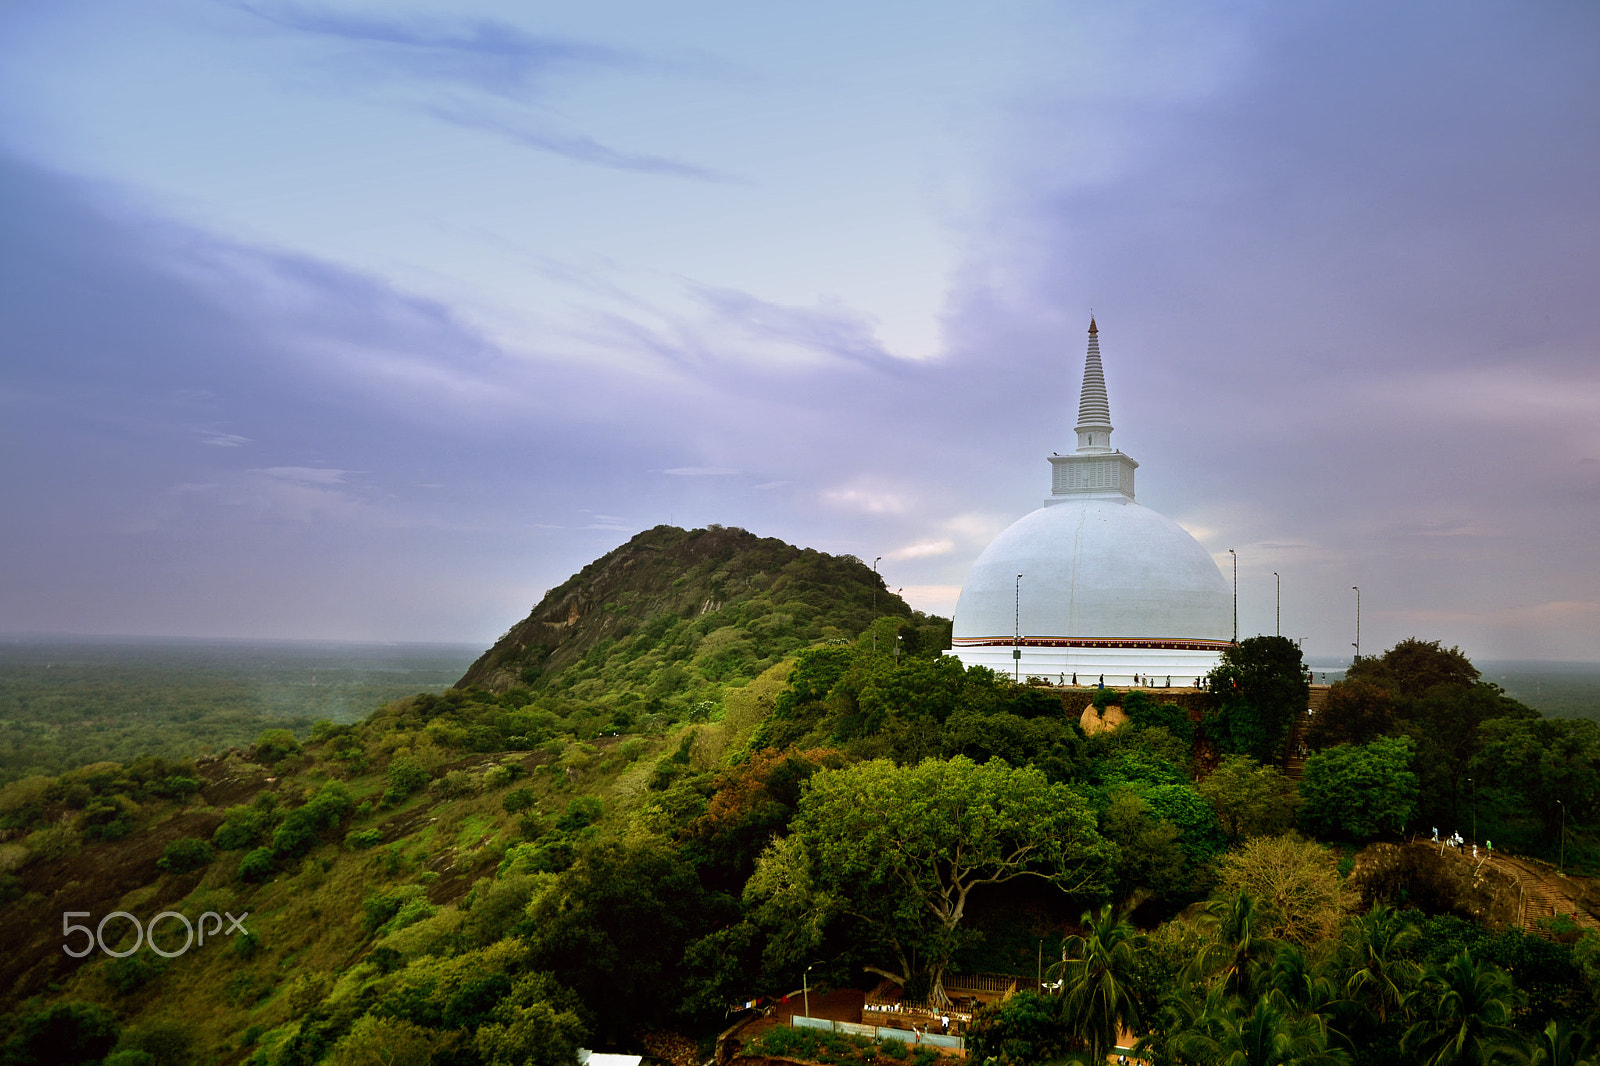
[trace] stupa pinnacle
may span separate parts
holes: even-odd
[[[1111,447],[1112,422],[1100,354],[1097,325],[1091,316],[1087,353],[1080,396],[1078,422],[1075,428],[1078,442],[1075,454],[1050,456],[1053,469],[1051,498],[1046,500],[1047,504],[1086,494],[1119,493],[1131,500],[1134,496],[1134,472],[1140,464]]]

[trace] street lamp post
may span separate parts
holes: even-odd
[[[1356,638],[1353,646],[1355,650],[1355,660],[1358,661],[1360,657],[1359,651],[1360,625],[1360,589],[1356,586],[1351,586],[1356,595],[1356,623],[1355,634]]]
[[[1281,638],[1281,575],[1277,572],[1273,572],[1276,582],[1276,625],[1277,635]]]
[[[808,976],[812,966],[808,965],[803,975],[803,991],[806,1017],[810,1018],[809,1005],[809,985]]]
[[[1233,561],[1233,644],[1238,645],[1238,583],[1237,554],[1235,549],[1228,549]]]
[[[1563,801],[1559,800],[1557,802],[1561,809],[1560,844],[1558,867],[1558,872],[1564,876],[1564,854],[1565,832],[1565,806]]]
[[[1014,644],[1013,649],[1014,671],[1014,683],[1019,683],[1020,679],[1020,581],[1023,575],[1019,573],[1016,577],[1014,596]]]

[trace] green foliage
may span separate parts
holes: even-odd
[[[1463,687],[1477,684],[1481,675],[1458,647],[1446,649],[1439,642],[1408,638],[1377,657],[1365,657],[1356,661],[1346,673],[1346,681],[1367,682],[1404,699],[1420,698],[1439,686]]]
[[[1282,755],[1292,722],[1308,706],[1309,688],[1299,647],[1290,639],[1276,636],[1259,636],[1246,639],[1224,650],[1221,663],[1207,676],[1207,688],[1216,702],[1205,718],[1205,732],[1223,754],[1247,754],[1262,763],[1276,761]]]
[[[980,765],[960,756],[947,761],[931,760],[903,768],[882,760],[816,773],[808,783],[792,828],[794,846],[769,850],[745,893],[767,922],[783,930],[776,934],[798,948],[815,939],[821,929],[816,917],[819,902],[830,899],[863,924],[875,941],[896,958],[902,980],[938,981],[960,939],[958,931],[971,891],[980,885],[998,885],[1027,876],[1042,878],[1069,893],[1094,894],[1108,885],[1115,851],[1100,835],[1083,797],[1032,768],[1014,769],[997,760]],[[962,862],[944,863],[940,857],[958,854]]]
[[[348,847],[362,850],[374,847],[381,843],[383,835],[382,831],[376,828],[353,831],[346,835],[345,842]]]
[[[654,840],[589,843],[578,850],[575,861],[530,902],[522,931],[530,948],[532,965],[551,972],[595,1010],[602,1021],[623,1031],[662,1016],[668,1007],[662,989],[671,985],[686,944],[706,932],[713,913],[692,869],[675,851]]]
[[[303,751],[291,730],[278,728],[266,730],[260,734],[250,752],[251,759],[261,764],[271,766],[290,756],[299,754]]]
[[[122,838],[132,831],[134,826],[133,809],[127,800],[120,796],[110,796],[91,799],[84,808],[79,820],[80,832],[85,840],[114,840]]]
[[[1418,791],[1416,775],[1411,772],[1412,744],[1408,737],[1384,738],[1362,746],[1340,745],[1307,758],[1299,788],[1303,803],[1299,813],[1301,824],[1314,834],[1360,840],[1401,833],[1415,809]]]
[[[390,786],[389,792],[401,798],[412,794],[427,784],[431,777],[428,771],[409,756],[394,759],[389,765],[386,776]],[[387,793],[384,799],[388,800]]]
[[[236,875],[242,880],[248,882],[262,881],[272,876],[276,869],[272,849],[265,847],[259,847],[249,852],[241,859]]]
[[[1400,728],[1396,702],[1388,690],[1373,682],[1347,678],[1332,685],[1328,691],[1324,710],[1314,715],[1306,736],[1307,745],[1318,750],[1340,744],[1363,745],[1381,737],[1396,734]]]
[[[597,798],[592,796],[579,796],[570,801],[563,815],[557,821],[555,827],[558,832],[574,833],[599,821],[603,814],[603,806]]]
[[[1407,1029],[1401,1043],[1402,1051],[1427,1066],[1489,1062],[1500,1056],[1496,1049],[1516,1039],[1512,1024],[1522,999],[1508,975],[1496,967],[1476,961],[1465,950],[1441,966],[1431,967],[1413,998],[1412,1010],[1418,1020]]]
[[[430,910],[421,885],[406,885],[382,891],[370,891],[362,902],[362,929],[370,935],[386,935],[435,912],[436,908]]]
[[[1262,935],[1308,947],[1329,938],[1339,923],[1344,890],[1336,868],[1336,857],[1324,846],[1291,833],[1276,837],[1259,837],[1228,853],[1220,863],[1221,892],[1230,899],[1245,895],[1253,901],[1253,928]]]
[[[23,1016],[3,1050],[4,1061],[15,1066],[87,1066],[100,1061],[114,1046],[118,1037],[119,1027],[114,1013],[100,1005],[71,1002],[62,1002]]]
[[[162,855],[157,861],[158,868],[171,873],[183,873],[202,868],[211,864],[216,859],[216,851],[209,842],[193,837],[174,841],[165,848]]]
[[[1195,724],[1183,708],[1173,703],[1158,704],[1144,691],[1135,689],[1126,693],[1122,698],[1121,706],[1124,713],[1134,725],[1142,729],[1163,728],[1185,745],[1192,745],[1195,731]],[[1100,698],[1111,689],[1096,693],[1095,706],[1101,707]]]
[[[1213,808],[1230,844],[1235,844],[1247,837],[1280,833],[1293,824],[1295,809],[1299,801],[1294,785],[1282,776],[1275,767],[1263,766],[1248,755],[1228,755],[1198,787],[1199,792]]]
[[[1070,1033],[1088,1046],[1090,1057],[1098,1063],[1111,1054],[1120,1030],[1141,1031],[1140,1009],[1135,992],[1138,948],[1142,937],[1107,904],[1095,912],[1084,912],[1080,920],[1085,932],[1069,937],[1063,945],[1059,972],[1061,981],[1060,1014]]]
[[[166,959],[144,950],[140,950],[124,957],[107,959],[103,965],[102,975],[108,987],[117,994],[124,995],[139,989],[166,969]]]
[[[1508,717],[1487,719],[1479,726],[1479,747],[1471,763],[1483,825],[1482,836],[1548,852],[1558,842],[1563,813],[1570,824],[1593,824],[1600,816],[1600,725],[1586,719],[1533,719]]]
[[[162,1022],[157,1020],[123,1031],[116,1054],[106,1060],[109,1064],[116,1055],[147,1056],[145,1060],[134,1058],[129,1061],[146,1061],[157,1066],[187,1066],[194,1061],[194,1037],[189,1027],[177,1022]]]
[[[753,1054],[829,1064],[868,1064],[873,1056],[872,1043],[866,1037],[817,1029],[777,1026],[751,1041],[749,1046]]]
[[[269,842],[280,817],[273,793],[263,792],[252,805],[229,808],[222,824],[214,831],[212,841],[217,848],[224,851],[238,850]]]
[[[507,793],[502,799],[502,807],[509,813],[518,813],[534,806],[537,800],[537,795],[531,788],[518,788]]]
[[[1057,999],[1032,990],[1022,990],[997,1003],[982,1005],[975,1013],[967,1034],[969,1060],[977,1062],[995,1061],[1003,1066],[1025,1066],[1053,1060],[1064,1054],[1069,1045],[1068,1025],[1063,1021]]]

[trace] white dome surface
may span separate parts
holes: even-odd
[[[1214,561],[1197,541],[1173,521],[1123,495],[1097,494],[1056,500],[1018,520],[993,541],[975,563],[962,590],[954,616],[953,651],[968,665],[985,665],[1002,672],[1048,676],[1089,672],[1082,682],[1126,682],[1136,675],[1188,685],[1211,669],[1232,636],[1232,594]],[[1020,644],[1022,657],[1013,659],[1013,646]]]

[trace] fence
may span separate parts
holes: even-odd
[[[829,1020],[796,1015],[791,1018],[791,1024],[796,1027],[818,1029],[868,1037],[875,1040],[898,1039],[909,1045],[920,1044],[959,1050],[965,1050],[965,1039],[959,1036],[924,1032],[920,1033],[902,1029]]]

